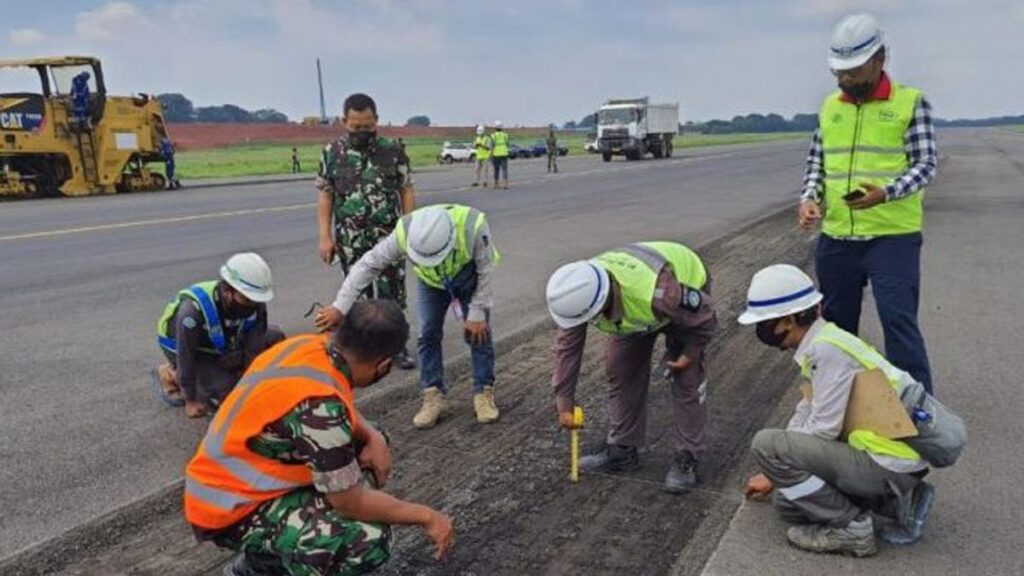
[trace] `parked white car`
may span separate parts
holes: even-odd
[[[475,161],[475,152],[473,144],[456,142],[456,143],[445,141],[440,152],[437,157],[438,162],[450,164],[456,162]]]
[[[589,137],[584,143],[584,150],[588,153],[596,153],[599,151],[597,139],[595,138],[591,139]]]

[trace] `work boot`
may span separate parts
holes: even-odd
[[[904,525],[897,524],[883,527],[879,532],[879,537],[887,543],[895,545],[909,545],[915,543],[921,539],[924,526],[930,513],[935,496],[935,487],[921,480],[914,488],[911,495],[910,510]]]
[[[579,465],[582,472],[593,473],[628,472],[639,468],[639,461],[638,450],[634,447],[608,444],[601,452],[584,456],[580,460]]]
[[[474,395],[474,405],[477,421],[483,424],[491,424],[499,419],[499,411],[494,402],[494,397],[493,386],[485,386],[481,392]]]
[[[445,408],[445,401],[444,394],[438,387],[430,387],[423,390],[423,402],[420,409],[414,417],[413,422],[414,426],[419,429],[425,429],[433,427],[436,424]]]
[[[684,451],[676,456],[665,478],[664,484],[664,488],[667,492],[675,494],[684,494],[695,488],[698,482],[696,471],[698,461],[695,455],[688,451]]]
[[[399,369],[407,371],[416,368],[416,361],[409,353],[407,349],[403,348],[403,350],[393,356],[393,363]]]
[[[843,528],[836,528],[825,525],[816,524],[793,526],[787,530],[787,538],[792,545],[806,551],[821,553],[837,553],[863,557],[875,555],[877,550],[870,514],[862,514]]]
[[[484,187],[488,187],[488,181],[487,183],[486,181],[482,183],[483,188]]]
[[[475,182],[470,185],[473,187],[478,187],[479,185],[479,183],[477,182]]]
[[[278,558],[267,554],[242,553],[236,556],[229,564],[225,565],[222,572],[224,576],[275,576],[284,572],[282,564]]]

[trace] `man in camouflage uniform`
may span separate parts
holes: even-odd
[[[452,522],[447,516],[426,506],[398,500],[377,489],[387,482],[391,464],[389,439],[359,414],[349,414],[349,409],[337,396],[315,396],[305,398],[246,442],[247,451],[264,458],[306,466],[312,471],[312,483],[265,501],[250,514],[226,528],[212,530],[191,524],[198,539],[241,552],[224,570],[225,576],[256,576],[283,574],[294,576],[346,576],[370,572],[390,560],[391,524],[419,525],[436,547],[436,558],[441,560],[452,541]],[[354,388],[369,386],[386,375],[392,362],[390,355],[406,341],[409,327],[401,310],[391,301],[365,300],[354,305],[348,322],[322,345],[332,364]],[[271,349],[267,354],[284,356],[310,336],[299,336]],[[237,414],[245,414],[245,404],[254,398],[243,394]],[[192,481],[193,466],[205,467],[196,458],[186,471]]]
[[[345,99],[343,121],[347,133],[325,147],[316,184],[319,191],[318,210],[319,254],[324,263],[331,264],[336,255],[345,276],[355,262],[391,232],[402,215],[410,212],[416,207],[409,159],[402,146],[390,139],[378,137],[376,133],[378,118],[376,104],[368,95],[356,93]],[[394,300],[404,311],[406,304],[405,269],[403,261],[385,271],[363,296]],[[415,368],[415,360],[404,350],[395,357],[397,367],[407,370]]]

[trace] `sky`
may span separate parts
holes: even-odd
[[[403,124],[410,115],[426,114],[438,125],[467,125],[501,120],[510,125],[538,125],[578,120],[608,99],[648,95],[658,102],[679,102],[682,120],[704,121],[755,112],[785,115],[816,111],[822,98],[835,87],[826,61],[831,28],[842,15],[863,10],[876,15],[885,31],[893,79],[923,89],[940,118],[953,118],[1024,114],[1024,0],[460,0],[4,0],[4,58],[67,54],[97,55],[102,59],[108,88],[112,94],[180,92],[199,106],[232,103],[248,109],[276,108],[295,120],[319,113],[315,59],[322,59],[328,115],[339,114],[344,96],[361,91],[375,97],[382,121]],[[0,90],[9,88],[0,71]]]

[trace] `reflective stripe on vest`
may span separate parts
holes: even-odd
[[[213,347],[212,349],[200,348],[205,352],[222,355],[227,351],[227,342],[222,323],[215,302],[215,292],[218,281],[209,281],[196,284],[177,293],[175,297],[166,306],[158,322],[157,331],[157,341],[159,346],[173,354],[177,354],[177,347],[175,338],[170,326],[184,297],[195,301],[204,317],[204,329]],[[246,333],[256,325],[258,313],[254,313],[245,319],[239,329],[238,334]]]
[[[285,415],[303,400],[313,397],[335,396],[344,404],[354,430],[359,424],[350,385],[333,366],[326,352],[324,339],[314,336],[301,336],[286,340],[260,355],[238,385],[224,401],[199,448],[186,469],[185,514],[190,523],[208,529],[225,528],[244,518],[262,503],[295,489],[312,484],[312,471],[304,464],[290,464],[267,458],[248,450],[248,440]]]
[[[509,154],[509,135],[502,131],[497,131],[492,134],[493,149],[492,150],[492,156],[497,157],[507,157]]]
[[[824,205],[826,210],[822,231],[830,237],[839,238],[854,236],[880,236],[913,233],[921,230],[923,219],[923,191],[906,198],[883,203],[865,210],[851,210],[842,197],[868,183],[883,188],[905,173],[909,166],[903,139],[912,119],[920,94],[918,90],[893,83],[889,100],[872,100],[858,105],[841,100],[837,91],[826,99],[819,113],[819,123],[824,155]]]
[[[465,267],[473,261],[473,249],[478,231],[486,221],[486,216],[477,209],[462,205],[451,204],[442,206],[446,209],[451,217],[456,230],[456,246],[441,264],[430,268],[413,264],[414,273],[427,285],[442,290],[452,290],[451,282]],[[396,228],[396,239],[403,254],[408,254],[408,243],[407,232],[416,211],[401,218]],[[496,266],[500,261],[500,254],[492,244],[492,261]],[[438,207],[433,205],[419,210]]]
[[[706,269],[695,252],[680,244],[668,242],[648,242],[628,246],[624,248],[607,252],[596,257],[590,262],[604,268],[617,282],[623,307],[623,318],[615,323],[601,313],[595,318],[594,325],[603,332],[621,335],[659,330],[668,324],[670,320],[657,318],[652,307],[658,276],[666,264],[671,264],[675,276],[678,282],[691,288],[700,289],[705,286],[707,279]]]
[[[477,160],[485,160],[489,158],[491,154],[491,152],[488,146],[489,138],[486,136],[477,136],[474,143]]]
[[[883,371],[892,387],[899,393],[904,373],[886,360],[877,350],[857,337],[844,331],[831,323],[826,323],[814,339],[814,343],[823,342],[833,345],[855,360],[868,370],[877,368]],[[921,456],[905,442],[887,439],[869,430],[854,430],[848,435],[847,442],[853,448],[879,455],[906,460],[918,460]],[[806,360],[800,368],[805,377],[810,378],[810,372]]]

